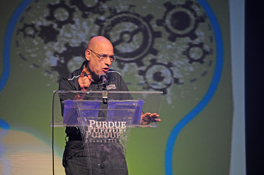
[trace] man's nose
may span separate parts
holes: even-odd
[[[112,62],[111,63],[111,59],[110,56],[106,56],[108,57],[104,60],[105,64],[109,65],[110,66]]]

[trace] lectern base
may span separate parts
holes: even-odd
[[[127,175],[128,173],[123,147],[120,143],[85,143],[90,146],[84,145],[83,141],[70,141],[66,143],[63,160],[63,165],[65,168],[66,175],[123,175]]]

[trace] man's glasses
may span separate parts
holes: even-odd
[[[89,49],[90,51],[97,55],[100,61],[102,61],[106,60],[109,55],[109,57],[111,62],[116,60],[116,56],[114,55],[100,54],[97,53],[92,50]]]

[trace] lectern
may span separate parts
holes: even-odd
[[[153,92],[149,91],[54,91],[53,95],[52,116],[51,127],[76,127],[80,129],[83,142],[85,149],[88,153],[87,160],[87,167],[93,171],[94,165],[93,155],[100,155],[104,160],[99,163],[103,164],[104,162],[110,162],[111,166],[115,166],[114,161],[115,155],[110,154],[114,154],[118,151],[125,153],[126,145],[129,138],[130,129],[133,127],[157,127],[157,123],[153,122],[147,125],[141,125],[141,114],[145,112],[155,113],[160,114],[160,109],[162,97],[162,92],[156,91]],[[95,145],[105,145],[109,149],[105,152],[99,149],[94,149]]]

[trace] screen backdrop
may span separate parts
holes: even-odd
[[[112,67],[120,72],[125,80],[130,90],[137,91],[163,91],[163,99],[160,113],[162,121],[157,128],[136,128],[132,129],[127,149],[127,161],[130,174],[144,175],[181,174],[187,175],[198,174],[209,175],[213,174],[218,175],[229,174],[230,164],[233,109],[231,72],[229,11],[228,0],[219,1],[215,0],[178,0],[170,1],[152,0],[118,1],[102,0],[95,1],[75,0],[58,1],[54,0],[10,0],[9,3],[1,1],[0,42],[1,63],[0,70],[1,75],[0,86],[0,150],[1,174],[51,174],[51,131],[50,127],[52,92],[58,88],[58,79],[79,68],[84,59],[84,51],[87,43],[93,36],[102,35],[110,39],[114,46],[115,53],[118,57],[117,61],[113,63]],[[61,164],[61,160],[65,142],[64,128],[55,128],[55,166],[56,174],[64,174],[64,170]]]

